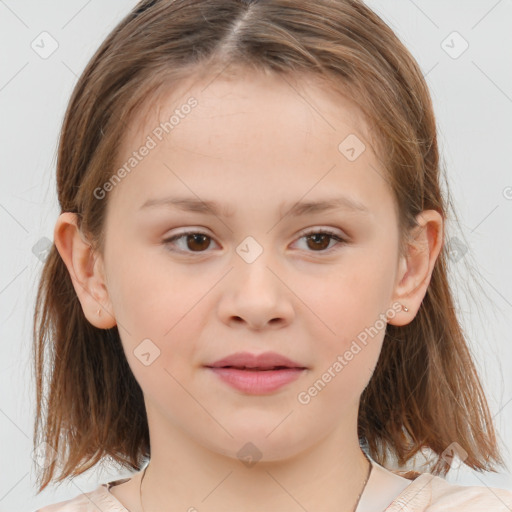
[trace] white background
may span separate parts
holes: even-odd
[[[465,468],[450,473],[446,479],[466,485],[486,485],[512,489],[511,465],[512,425],[512,337],[510,331],[512,316],[512,158],[511,154],[512,74],[512,0],[430,1],[395,0],[383,2],[374,0],[367,2],[390,25],[418,60],[431,90],[438,121],[440,147],[454,201],[462,223],[462,233],[451,232],[466,246],[467,252],[453,264],[463,322],[485,386],[508,468],[499,474],[480,474]],[[57,488],[49,488],[36,497],[31,437],[34,417],[34,393],[31,354],[31,332],[35,291],[42,264],[32,249],[44,237],[53,240],[53,228],[59,212],[55,189],[55,159],[58,136],[66,104],[79,74],[103,39],[136,2],[117,0],[18,1],[0,0],[0,36],[2,47],[0,74],[1,142],[0,224],[3,249],[0,254],[0,512],[28,512],[95,488],[100,483],[129,474],[91,472]],[[44,60],[30,45],[45,30],[59,43],[56,51]],[[441,44],[455,30],[470,44],[460,57],[452,59]],[[485,293],[468,288],[467,265],[473,266]],[[463,42],[450,36],[446,43],[455,53]]]

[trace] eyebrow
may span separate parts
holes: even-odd
[[[139,210],[155,207],[172,207],[189,212],[195,212],[227,217],[233,217],[235,212],[227,207],[227,205],[221,205],[215,201],[209,200],[202,200],[192,197],[166,197],[162,198],[149,199],[141,206]],[[342,209],[355,211],[368,215],[371,213],[368,207],[359,201],[346,196],[341,196],[324,200],[314,201],[300,201],[294,204],[286,215],[296,216],[300,216]],[[280,212],[287,204],[283,202],[280,206]]]

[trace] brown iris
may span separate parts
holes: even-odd
[[[193,243],[199,251],[203,250],[208,248],[210,242],[209,241],[210,237],[204,234],[196,234],[190,234],[186,235],[187,244],[187,248],[194,251],[194,247],[188,242],[193,239]]]
[[[308,247],[314,249],[325,249],[329,246],[330,240],[333,236],[328,234],[322,233],[318,233],[316,234],[309,235],[305,238],[307,238],[308,242]],[[310,241],[314,240],[314,243],[317,244],[318,242],[318,237],[320,237],[325,242],[326,240],[326,243],[322,243],[321,246],[316,245],[313,247],[312,248],[309,244]]]

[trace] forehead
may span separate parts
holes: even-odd
[[[368,126],[362,112],[349,97],[349,91],[344,88],[335,90],[331,81],[317,74],[309,73],[280,73],[267,70],[251,70],[235,67],[226,69],[197,72],[182,77],[172,84],[163,80],[158,88],[138,110],[126,128],[123,149],[142,140],[163,122],[168,122],[175,112],[181,119],[174,118],[171,130],[173,139],[178,139],[183,127],[176,129],[182,118],[189,116],[181,112],[192,97],[198,102],[191,117],[208,119],[209,123],[202,123],[205,130],[213,131],[212,123],[216,122],[222,125],[227,116],[238,115],[245,116],[244,123],[248,130],[251,125],[250,113],[260,128],[265,125],[263,116],[268,116],[267,131],[271,130],[277,116],[284,122],[294,122],[295,127],[314,137],[320,130],[335,133],[340,129],[351,131],[370,144],[374,135],[368,131]],[[171,132],[163,134],[171,139]],[[287,133],[293,128],[288,124]],[[202,127],[194,125],[194,129]]]
[[[296,78],[290,75],[254,73],[233,75],[215,75],[191,76],[173,88],[163,89],[132,119],[119,153],[118,166],[125,162],[151,138],[154,147],[137,165],[137,172],[131,174],[113,193],[118,194],[122,188],[130,188],[131,202],[139,206],[162,187],[175,188],[194,193],[200,197],[214,191],[228,198],[235,185],[256,197],[273,197],[282,199],[283,192],[288,190],[297,200],[311,189],[325,190],[336,184],[365,196],[378,196],[385,185],[384,173],[372,149],[373,145],[362,113],[348,98],[311,76]]]

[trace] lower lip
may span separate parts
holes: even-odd
[[[274,370],[244,370],[232,368],[216,368],[208,367],[225,382],[238,390],[251,394],[260,394],[272,392],[297,379],[306,369],[300,368],[294,368]]]

